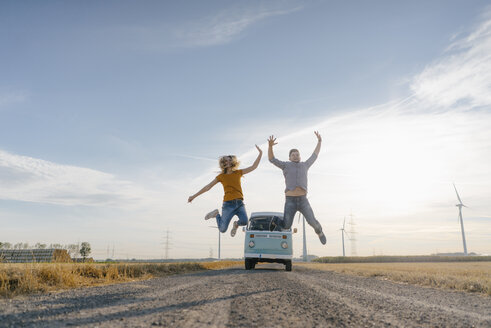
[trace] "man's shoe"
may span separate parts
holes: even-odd
[[[274,216],[270,223],[270,228],[269,226],[270,231],[280,231],[282,230],[282,226],[278,217]]]
[[[231,231],[231,236],[234,237],[236,233],[239,226],[237,221],[236,220],[233,224],[233,227]]]
[[[209,220],[208,219],[216,217],[219,213],[218,209],[216,209],[212,211],[207,214],[206,213],[205,220]]]
[[[318,235],[319,238],[321,243],[324,245],[326,244],[326,238],[323,232],[321,231]]]

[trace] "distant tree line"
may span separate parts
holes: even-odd
[[[64,249],[68,251],[69,255],[73,258],[78,258],[80,254],[84,260],[87,258],[91,251],[90,243],[86,242],[79,243],[75,244],[69,244],[65,245],[61,244],[45,244],[39,242],[31,246],[29,243],[21,243],[12,244],[8,242],[0,242],[0,250],[2,249],[6,250],[11,249]]]

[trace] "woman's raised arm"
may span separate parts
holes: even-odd
[[[261,159],[262,155],[262,150],[256,145],[255,145],[257,149],[259,152],[258,156],[252,166],[249,167],[242,170],[244,175],[251,172],[257,168]]]

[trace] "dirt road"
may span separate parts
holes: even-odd
[[[294,266],[293,272],[285,272],[282,265],[259,265],[257,270],[230,269],[152,279],[147,281],[66,291],[49,295],[35,296],[0,301],[0,327],[63,327],[67,326],[106,327],[147,327],[151,326],[190,327],[381,327],[491,327],[491,297],[398,284],[376,279],[350,276],[329,272],[311,270]]]

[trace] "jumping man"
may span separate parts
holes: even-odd
[[[305,162],[301,162],[300,154],[297,149],[291,149],[289,153],[289,161],[287,162],[276,159],[273,152],[273,146],[276,145],[276,139],[272,134],[268,140],[269,145],[268,152],[268,158],[271,163],[283,170],[286,185],[285,196],[284,218],[276,223],[282,228],[287,229],[291,227],[295,215],[298,210],[303,214],[309,225],[313,227],[319,238],[322,244],[326,244],[326,238],[323,232],[320,224],[315,217],[312,209],[307,198],[307,186],[308,182],[307,175],[308,170],[317,158],[320,150],[322,139],[319,133],[315,131],[318,142],[316,147],[312,155]]]

